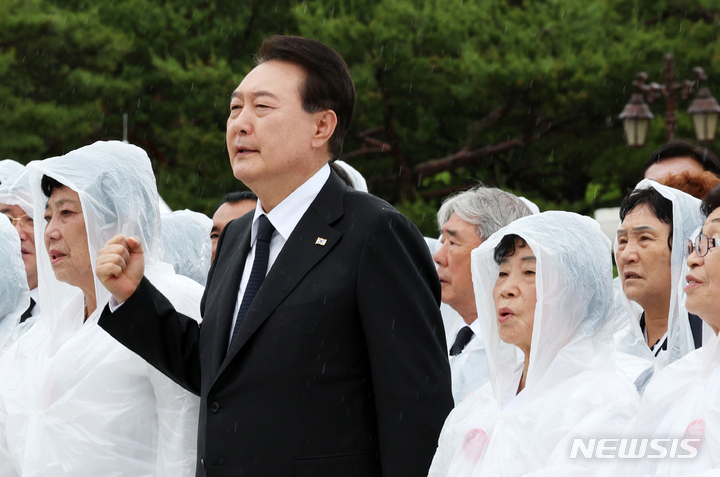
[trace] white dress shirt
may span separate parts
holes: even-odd
[[[266,215],[268,219],[275,229],[271,238],[267,274],[270,270],[283,247],[300,220],[325,184],[330,175],[330,167],[327,163],[316,173],[287,197],[268,213],[264,212],[261,202],[258,200],[254,214],[251,233],[251,247],[246,260],[241,280],[234,312],[231,330],[234,329],[237,317],[250,276],[254,259],[256,242],[258,230],[258,220],[261,215]]]
[[[451,369],[452,389],[453,396],[456,406],[468,395],[489,382],[489,374],[486,350],[478,318],[469,326],[475,334],[460,354],[456,356],[448,356]],[[467,325],[460,316],[447,336],[449,350],[461,329]]]
[[[31,298],[35,301],[35,305],[31,311],[31,317],[35,317],[40,315],[40,311],[39,288],[37,287],[29,291],[29,293]]]

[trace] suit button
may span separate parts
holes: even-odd
[[[220,407],[218,403],[217,402],[213,402],[210,404],[210,408],[209,408],[211,412],[216,413],[219,411]]]
[[[206,469],[206,466],[204,458],[200,460],[200,462],[202,466],[203,469]]]

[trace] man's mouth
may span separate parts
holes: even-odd
[[[624,275],[625,280],[632,279],[640,279],[641,277],[637,274],[633,272],[626,272]]]
[[[236,149],[238,155],[244,155],[253,153],[258,152],[257,150],[243,147],[240,147]]]

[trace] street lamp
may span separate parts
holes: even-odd
[[[650,123],[651,120],[654,116],[640,93],[634,93],[631,97],[630,102],[626,104],[623,111],[619,116],[623,123],[626,138],[627,142],[630,147],[641,147],[645,144]]]
[[[720,106],[707,87],[702,87],[699,91],[695,99],[687,111],[691,116],[698,141],[712,141],[714,140],[718,122],[718,113],[720,113]]]
[[[702,68],[698,67],[693,68],[694,80],[685,80],[681,82],[675,82],[674,59],[673,55],[669,53],[665,55],[665,84],[652,83],[646,84],[648,76],[644,71],[637,74],[633,84],[641,93],[634,93],[619,118],[623,120],[626,138],[630,147],[644,147],[647,136],[647,129],[641,130],[649,126],[649,121],[653,116],[648,107],[643,100],[642,93],[647,93],[648,102],[653,103],[661,97],[665,98],[666,110],[664,116],[667,142],[674,140],[677,123],[675,114],[677,97],[687,100],[694,87],[698,87],[700,82],[708,79]],[[713,141],[717,127],[720,106],[706,87],[700,89],[688,112],[692,117],[697,139],[701,141]]]

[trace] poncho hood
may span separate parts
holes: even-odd
[[[685,278],[683,271],[685,264],[683,249],[684,239],[694,236],[703,219],[700,208],[701,201],[679,190],[665,186],[649,179],[645,179],[638,183],[635,190],[652,188],[659,192],[663,197],[672,202],[673,218],[673,229],[671,259],[671,293],[668,320],[668,336],[667,351],[662,351],[656,358],[648,346],[640,326],[641,307],[628,299],[621,284],[619,294],[629,318],[625,328],[616,333],[615,340],[618,350],[653,362],[656,371],[679,359],[695,349],[685,304],[686,297],[684,292]],[[613,251],[617,254],[618,242],[616,237]]]
[[[517,383],[515,379],[518,364],[517,347],[502,341],[499,336],[496,310],[492,294],[494,284],[498,276],[499,266],[494,259],[494,250],[504,236],[514,234],[525,240],[536,256],[536,290],[537,296],[525,393],[528,399],[582,371],[614,366],[610,314],[612,307],[612,267],[610,259],[610,242],[601,231],[598,223],[592,219],[572,213],[552,211],[521,218],[497,232],[472,252],[473,283],[484,285],[475,287],[476,303],[479,317],[487,317],[481,323],[487,346],[490,378],[497,401],[501,408],[516,395]]]
[[[38,275],[42,310],[47,310],[42,317],[55,332],[55,339],[62,341],[62,336],[71,333],[83,324],[83,315],[61,318],[68,298],[78,293],[79,289],[58,281],[55,277],[44,242],[45,221],[43,215],[48,200],[41,188],[42,176],[47,176],[78,193],[82,208],[88,242],[88,248],[94,276],[97,307],[94,320],[109,300],[111,294],[104,288],[95,274],[96,260],[99,251],[109,239],[118,234],[129,236],[139,236],[143,244],[146,266],[159,262],[161,251],[161,225],[158,202],[159,198],[149,158],[143,150],[135,146],[116,141],[96,143],[73,151],[65,155],[31,163],[27,166],[33,202],[35,230]]]

